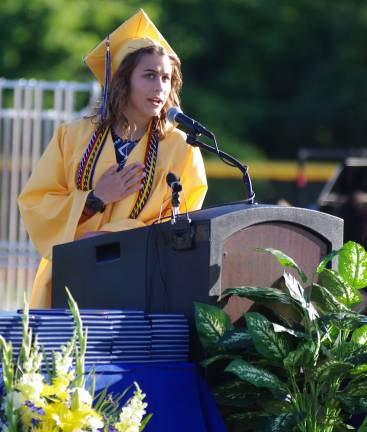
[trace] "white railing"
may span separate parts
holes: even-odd
[[[21,221],[17,206],[17,197],[28,179],[31,172],[50,139],[56,127],[62,122],[66,122],[81,116],[88,112],[91,104],[100,95],[100,87],[98,83],[51,82],[32,80],[8,80],[0,78],[0,191],[1,195],[0,208],[0,309],[12,310],[22,306],[24,292],[29,293],[39,261],[39,256],[30,242],[25,229]]]

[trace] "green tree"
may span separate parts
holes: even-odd
[[[170,38],[186,60],[184,69],[190,80],[184,101],[190,110],[216,129],[225,131],[241,141],[250,141],[265,150],[270,156],[293,157],[300,146],[329,148],[340,147],[360,147],[365,145],[367,106],[367,82],[366,78],[367,54],[364,45],[367,35],[367,4],[362,1],[337,0],[332,2],[325,0],[235,0],[201,1],[164,0],[167,12],[162,18]]]
[[[295,157],[298,147],[345,148],[364,147],[367,133],[367,52],[364,45],[367,35],[367,3],[361,0],[157,0],[153,1],[87,0],[3,0],[0,4],[0,75],[9,78],[39,78],[51,80],[89,80],[93,78],[82,62],[82,57],[109,32],[140,7],[144,8],[157,24],[182,59],[184,77],[183,106],[186,112],[199,119],[216,133],[219,143],[225,150],[244,158],[257,157],[264,152],[271,157]]]
[[[158,7],[145,6],[144,2],[133,1],[125,2],[114,0],[77,0],[3,0],[0,4],[0,25],[1,31],[0,50],[3,54],[0,59],[0,75],[9,78],[32,78],[52,80],[91,80],[92,76],[89,71],[84,65],[82,59],[97,43],[140,7],[145,8],[153,17],[157,15]]]

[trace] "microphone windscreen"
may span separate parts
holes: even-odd
[[[171,172],[169,172],[166,177],[166,181],[169,187],[172,187],[172,183],[177,182],[179,182],[179,180],[175,174]]]
[[[175,123],[175,119],[177,115],[177,114],[182,113],[181,109],[177,107],[172,107],[168,109],[166,116],[167,120],[172,124]]]

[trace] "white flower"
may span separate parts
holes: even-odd
[[[4,399],[3,405],[3,409],[4,408],[10,404],[12,405],[14,411],[15,410],[16,410],[23,406],[25,401],[24,397],[21,392],[17,391],[13,391],[9,393],[8,393]]]
[[[141,390],[137,383],[135,383],[136,390],[133,396],[123,408],[120,414],[119,422],[114,426],[118,431],[123,432],[139,432],[139,427],[140,429],[142,419],[146,412],[147,403],[143,402],[145,395]]]
[[[88,416],[86,420],[87,424],[86,426],[92,430],[92,432],[96,432],[103,428],[104,426],[104,424],[100,417],[101,416],[95,415],[96,416],[92,415],[90,416]]]
[[[42,353],[38,352],[38,350],[32,350],[31,354],[29,358],[23,362],[23,371],[26,373],[34,373],[39,370],[42,364],[43,357]]]
[[[38,373],[24,373],[20,378],[16,386],[17,390],[23,393],[25,399],[30,401],[34,403],[39,401],[41,392],[44,385],[43,380],[43,376]]]
[[[0,418],[0,431],[3,432],[8,432],[8,427],[4,422],[4,420]]]
[[[57,352],[54,353],[55,371],[57,376],[66,376],[70,370],[72,366],[73,357],[66,355],[66,350],[64,346],[63,353]],[[65,356],[62,355],[64,354]]]
[[[55,422],[57,426],[60,426],[61,424],[60,418],[59,415],[58,415],[54,413],[51,416],[51,417]]]
[[[92,397],[88,391],[81,387],[75,387],[73,390],[74,393],[77,393],[77,395],[79,402],[85,404],[89,406],[91,406],[93,401],[92,398]]]
[[[40,392],[42,390],[43,386],[43,377],[41,374],[37,373],[24,373],[20,378],[17,385],[27,385],[33,387],[36,392]]]

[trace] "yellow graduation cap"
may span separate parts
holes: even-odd
[[[109,35],[110,63],[110,70],[108,73],[110,79],[114,75],[124,57],[128,54],[141,48],[157,45],[164,47],[167,52],[176,55],[176,54],[144,11],[141,8],[138,12],[122,24]],[[106,51],[108,44],[107,37],[93,49],[83,60],[91,70],[99,82],[103,85],[105,84],[108,66],[106,69]]]

